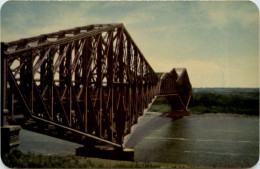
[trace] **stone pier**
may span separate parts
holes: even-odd
[[[10,126],[5,126],[1,127],[1,154],[4,154],[9,152],[14,149],[19,149],[20,142],[19,139],[19,133],[21,129],[21,127],[17,125],[8,125]]]

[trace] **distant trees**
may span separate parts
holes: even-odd
[[[227,94],[225,93],[217,93],[203,92],[201,93],[194,93],[193,96],[193,100],[191,103],[190,107],[190,111],[196,113],[230,113],[249,114],[253,114],[257,115],[259,112],[259,93],[257,92],[232,93]]]

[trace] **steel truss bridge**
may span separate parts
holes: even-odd
[[[182,105],[178,109],[186,110],[191,96],[191,87],[186,69],[174,69],[169,73],[163,74],[160,78],[153,70],[128,32],[122,24],[102,24],[100,25],[90,25],[52,33],[1,44],[2,80],[2,126],[13,124],[20,124],[24,128],[51,135],[79,143],[84,144],[92,142],[102,142],[107,143],[116,147],[122,147],[124,136],[130,133],[131,128],[142,114],[144,110],[156,95],[172,95],[172,102],[178,101]]]

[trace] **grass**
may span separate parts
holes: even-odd
[[[17,150],[14,150],[9,153],[2,156],[2,160],[5,165],[11,168],[48,168],[59,167],[63,168],[80,167],[88,167],[92,166],[92,165],[91,161],[87,160],[86,160],[84,164],[80,164],[77,158],[72,156],[63,157],[61,156],[49,156],[35,155],[30,153],[28,154],[24,154]]]
[[[188,111],[193,114],[210,113],[234,113],[238,114],[257,115],[259,114],[259,93],[257,89],[256,91],[251,92],[253,91],[246,92],[248,91],[244,91],[234,92],[236,91],[222,93],[220,92],[214,92],[206,91],[193,93],[193,98],[191,99]],[[167,99],[166,97],[158,97],[151,106],[148,111],[153,112],[159,112],[164,113],[171,112],[173,109],[170,103]]]
[[[151,106],[148,110],[150,112],[157,112],[166,113],[172,111],[172,107],[169,101],[168,101],[166,97],[158,97]]]
[[[126,168],[124,167],[133,168],[139,168],[143,166],[144,165],[138,163],[126,161],[107,160],[103,159],[92,158],[88,158],[76,156],[49,156],[37,155],[29,153],[30,154],[24,154],[17,150],[14,150],[9,153],[2,156],[2,160],[5,165],[11,168],[76,168],[99,168],[103,167],[108,168],[114,167],[112,168]]]
[[[232,93],[227,94],[215,93],[207,93],[202,92],[204,93],[194,93],[193,95],[193,99],[189,108],[189,110],[193,113],[234,113],[239,114],[258,115],[259,113],[259,94],[258,92],[252,93],[244,93],[240,94]]]
[[[37,155],[29,153],[30,154],[24,154],[17,150],[14,150],[9,153],[2,156],[2,160],[4,164],[10,168],[191,168],[204,167],[202,166],[195,166],[184,164],[163,163],[153,162],[148,163],[144,162],[137,162],[123,161],[103,159],[93,158],[74,156],[49,156]]]

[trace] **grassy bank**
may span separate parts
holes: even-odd
[[[193,93],[193,98],[189,107],[189,110],[193,113],[233,113],[242,114],[255,115],[259,114],[259,93],[257,92],[232,93],[214,93],[204,92],[200,92],[198,93]]]
[[[190,102],[188,110],[192,113],[196,114],[205,113],[234,113],[238,114],[259,115],[259,94],[258,90],[250,90],[234,89],[226,90],[228,89],[222,90],[209,90],[201,89],[203,90],[196,89]],[[166,97],[158,97],[148,111],[162,112],[163,113],[171,112],[173,109],[170,103]]]
[[[166,97],[157,97],[157,99],[156,99],[148,110],[150,112],[157,112],[166,113],[172,111],[172,107],[170,103],[167,99]]]
[[[93,168],[108,167],[106,168],[114,167],[118,168],[123,167],[139,167],[140,164],[136,164],[132,162],[124,162],[112,160],[98,159],[92,158],[88,158],[76,156],[50,156],[42,155],[28,154],[24,154],[19,151],[14,150],[10,153],[3,156],[2,159],[3,163],[7,166],[11,168]]]
[[[135,162],[125,161],[111,160],[105,159],[93,158],[74,156],[47,156],[31,154],[24,154],[19,151],[15,150],[7,154],[5,154],[2,158],[3,163],[10,168],[199,168],[206,167],[204,166],[188,165],[184,164],[162,163],[152,162],[148,163],[144,162]]]

